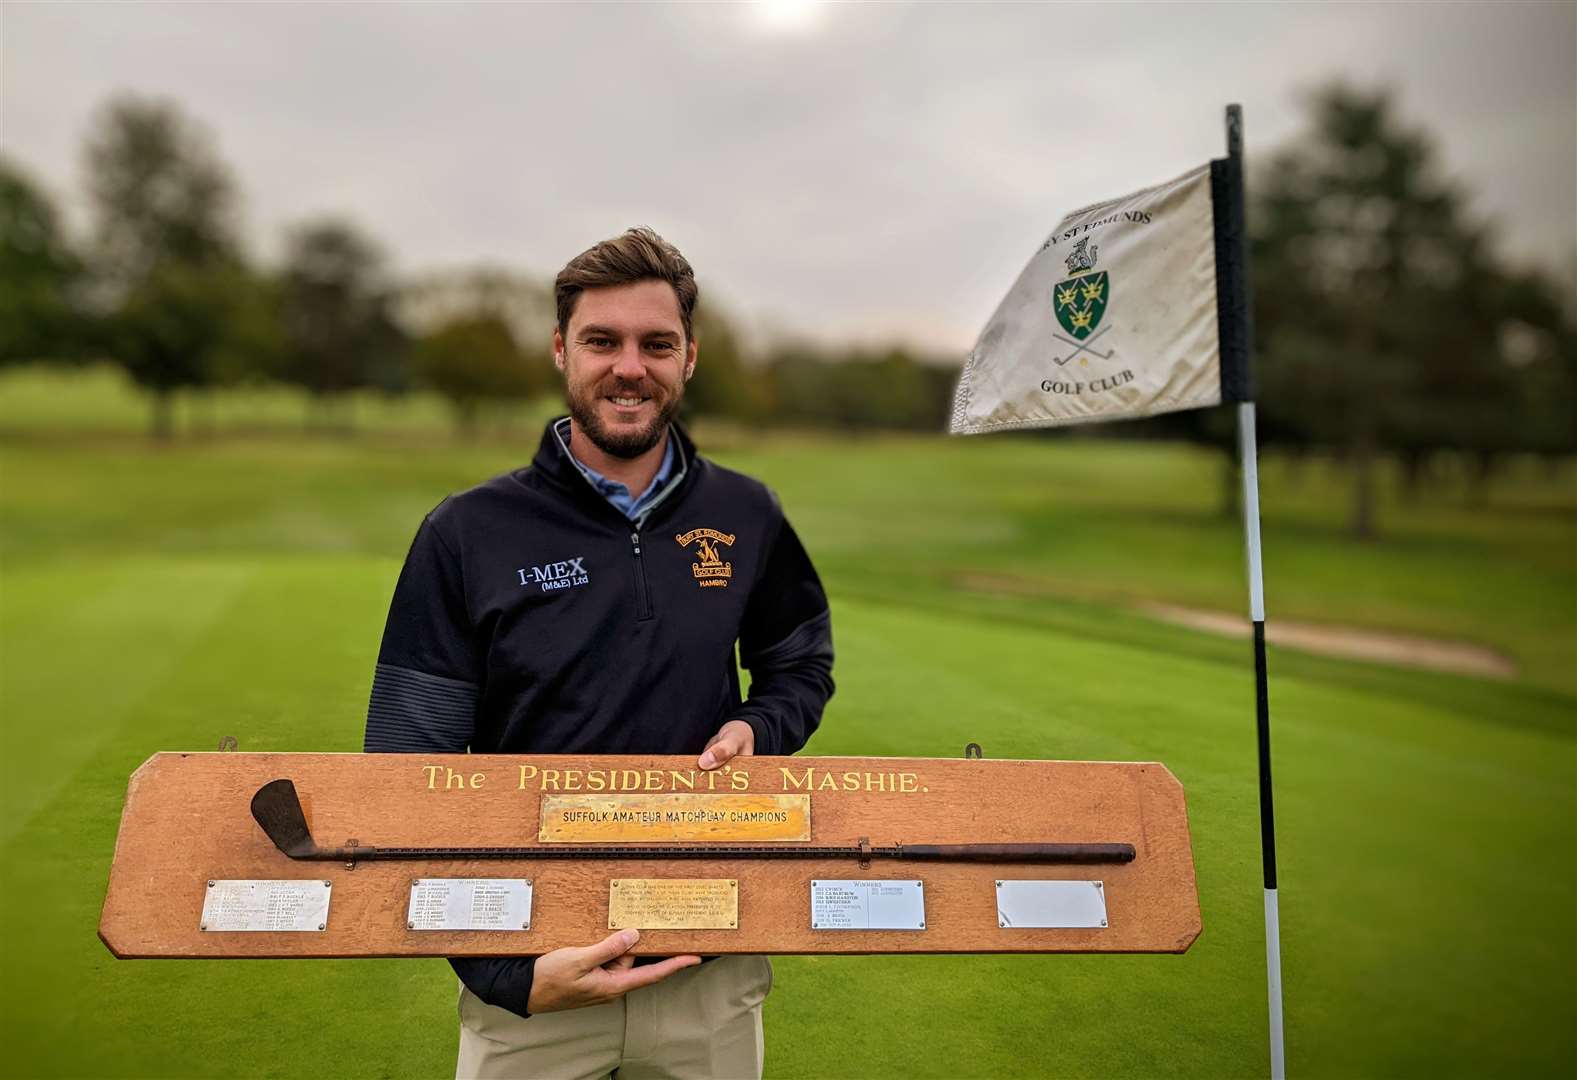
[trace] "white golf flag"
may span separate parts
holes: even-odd
[[[1236,172],[1224,161],[1203,165],[1170,182],[1067,214],[1038,250],[990,319],[966,362],[956,389],[950,431],[956,435],[1132,418],[1213,405],[1249,396],[1223,380],[1222,333],[1235,337],[1236,329],[1222,327],[1218,292],[1218,216]],[[1236,295],[1236,277],[1223,274],[1222,296]],[[1246,312],[1246,303],[1228,305],[1231,313]]]

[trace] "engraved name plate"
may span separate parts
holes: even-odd
[[[541,801],[539,841],[546,843],[600,843],[700,841],[802,841],[810,839],[810,795],[669,793],[652,795],[544,795]]]
[[[208,881],[199,928],[204,931],[318,932],[326,929],[332,889],[331,881],[320,879],[298,880],[231,879]]]
[[[738,929],[738,881],[733,879],[625,879],[612,879],[609,889],[609,929]]]
[[[923,882],[916,880],[819,879],[811,881],[811,928],[815,930],[925,930]]]
[[[407,924],[410,930],[501,930],[518,931],[529,929],[533,894],[531,881],[527,879],[453,879],[429,878],[413,880],[411,884]]]
[[[999,926],[1006,928],[1103,928],[1108,925],[1103,881],[1033,880],[1002,880],[996,882],[996,891]]]

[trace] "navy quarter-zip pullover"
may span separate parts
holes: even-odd
[[[833,691],[830,615],[815,569],[773,495],[762,483],[703,459],[678,424],[669,429],[676,448],[674,476],[634,522],[612,506],[577,467],[549,423],[532,464],[444,500],[421,524],[396,585],[375,673],[364,741],[367,752],[698,754],[725,721],[741,718],[752,726],[757,754],[790,754],[805,745]],[[452,960],[464,983],[482,1000],[526,1016],[533,958]],[[742,698],[735,658],[751,673],[750,695]]]

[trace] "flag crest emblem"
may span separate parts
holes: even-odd
[[[1082,341],[1089,337],[1100,323],[1110,301],[1110,278],[1106,271],[1093,272],[1099,248],[1090,246],[1087,238],[1081,238],[1066,258],[1070,277],[1054,284],[1052,300],[1055,315],[1060,325],[1077,340]]]

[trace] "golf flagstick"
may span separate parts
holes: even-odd
[[[1271,766],[1263,575],[1261,550],[1255,402],[1251,398],[1237,404],[1237,415],[1246,558],[1255,673],[1258,768],[1271,1068],[1271,1080],[1284,1080],[1285,1065],[1278,895]],[[1237,248],[1238,264],[1244,269],[1238,294],[1243,307],[1245,370],[1253,371],[1252,309],[1250,303],[1242,174],[1242,108],[1231,104],[1226,115],[1228,158],[1238,178],[1228,199],[1229,231]]]
[[[1226,108],[1227,155],[1160,184],[1083,206],[1060,218],[988,319],[961,370],[947,430],[960,436],[1141,418],[1226,404],[1237,404],[1256,681],[1258,762],[1264,880],[1271,1076],[1284,1078],[1283,1016],[1259,524],[1249,257],[1245,225],[1241,106]],[[1047,378],[1048,342],[1099,323],[1108,350],[1077,349],[1089,378]],[[1085,307],[1073,310],[1076,285]]]

